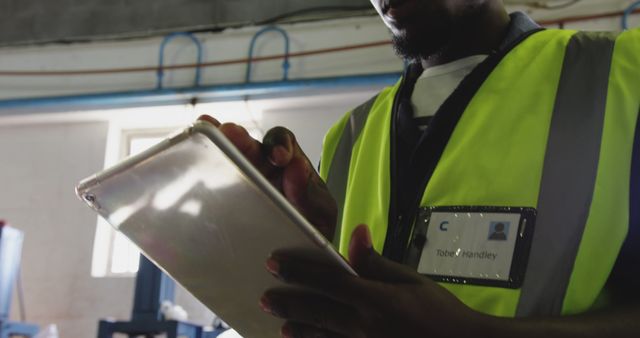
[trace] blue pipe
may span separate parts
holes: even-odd
[[[193,34],[185,32],[175,32],[177,33],[172,33],[165,36],[161,44],[159,52],[159,63],[157,73],[157,89],[163,89],[164,68],[164,52],[167,44],[171,41],[177,37],[186,37],[190,39],[196,46],[197,50],[197,63],[195,77],[195,87],[200,86],[201,76],[201,67],[203,56],[203,48],[201,42]]]
[[[222,85],[211,86],[148,90],[82,95],[20,99],[0,100],[0,116],[18,115],[25,112],[50,112],[71,111],[125,107],[187,104],[196,98],[198,103],[243,100],[249,97],[253,99],[259,99],[279,97],[312,91],[352,88],[380,88],[386,86],[395,85],[402,73],[382,73],[384,74],[361,75],[325,78],[307,79]]]
[[[288,80],[288,76],[290,65],[289,59],[290,49],[290,39],[288,33],[283,29],[279,27],[275,26],[269,26],[262,29],[255,34],[252,39],[250,43],[245,81],[247,83],[251,82],[252,68],[252,62],[254,55],[254,49],[258,38],[265,33],[272,31],[277,32],[281,34],[284,40],[285,44],[285,49],[283,65],[283,81]]]
[[[627,30],[629,29],[628,20],[629,18],[637,8],[640,8],[640,1],[637,1],[629,6],[624,12],[622,19],[622,26],[623,30]]]

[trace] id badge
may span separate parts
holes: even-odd
[[[413,267],[420,273],[440,282],[500,287],[516,289],[522,286],[524,278],[535,225],[536,210],[532,208],[494,207],[436,207],[420,209],[405,257],[405,264]]]

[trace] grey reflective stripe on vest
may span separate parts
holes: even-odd
[[[333,241],[334,245],[338,246],[341,235],[341,224],[349,174],[350,162],[353,148],[365,124],[370,111],[377,98],[377,95],[355,109],[351,112],[349,120],[343,131],[332,160],[327,179],[327,186],[332,195],[336,200],[338,208],[338,214],[335,233]]]
[[[572,37],[567,48],[549,134],[538,204],[538,216],[526,274],[517,310],[516,316],[561,315],[564,300],[588,217],[595,187],[602,137],[610,71],[615,37],[607,33],[577,33]]]

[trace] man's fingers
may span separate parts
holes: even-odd
[[[265,159],[261,144],[251,136],[245,128],[239,125],[232,123],[225,123],[219,126],[219,129],[250,162],[261,172],[267,177],[270,177],[276,168],[269,164]]]
[[[216,127],[220,127],[221,123],[216,119],[208,115],[201,115],[198,119],[199,121],[203,121],[208,122],[212,124]]]
[[[403,265],[384,258],[375,251],[372,246],[371,236],[367,225],[359,225],[352,233],[349,248],[349,260],[356,271],[361,277],[373,280],[390,283],[421,283],[422,279],[415,271]]]
[[[239,125],[232,123],[225,123],[219,126],[220,131],[244,154],[250,158],[254,157],[258,154],[260,154],[260,146],[259,142],[251,137],[248,132],[245,128]]]
[[[338,267],[326,265],[315,261],[293,257],[288,253],[281,251],[276,251],[267,261],[266,266],[267,270],[287,283],[300,286],[305,287],[318,292],[337,301],[343,302],[357,308],[365,309],[375,304],[370,303],[373,300],[378,299],[379,294],[384,292],[383,285],[354,276]]]
[[[318,175],[304,153],[300,148],[293,134],[287,129],[283,127],[277,127],[270,130],[265,137],[263,144],[251,137],[245,128],[233,123],[220,124],[215,118],[204,114],[198,119],[212,124],[217,127],[252,164],[318,229],[329,239],[333,238],[337,215],[337,207],[335,201],[322,180]]]
[[[290,202],[297,206],[303,206],[307,199],[306,191],[311,183],[310,178],[314,174],[306,161],[298,158],[297,158],[290,161],[287,166],[283,170],[283,180],[282,185],[283,192]]]
[[[306,159],[294,158],[283,171],[282,176],[282,191],[286,198],[319,230],[330,240],[332,241],[337,219],[338,208],[335,201],[325,184],[315,171],[310,166]]]
[[[269,130],[265,136],[263,142],[268,159],[276,166],[285,168],[294,157],[302,157],[306,158],[301,150],[293,133],[286,128],[282,127],[276,127]]]
[[[266,176],[269,177],[274,171],[276,169],[267,162],[263,153],[261,144],[251,136],[245,128],[239,125],[232,123],[226,123],[222,124],[216,119],[208,115],[201,115],[197,120],[207,122],[218,128],[244,156]]]
[[[332,332],[336,332],[348,337],[354,337],[354,334],[359,331],[358,318],[358,314],[354,308],[323,296],[303,290],[289,288],[269,289],[261,300],[261,305],[265,311],[269,312],[276,316],[287,320],[301,323]]]
[[[282,191],[286,198],[317,228],[330,239],[333,237],[337,215],[337,206],[325,184],[315,171],[312,165],[300,147],[293,133],[284,127],[277,127],[270,130],[265,137],[263,143],[266,155],[272,164],[283,169],[282,176]]]

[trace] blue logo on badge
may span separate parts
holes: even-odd
[[[445,232],[448,231],[448,227],[447,227],[450,223],[447,221],[445,221],[441,223],[439,229],[440,227],[440,230]]]
[[[510,225],[510,222],[490,222],[490,229],[489,233],[488,240],[497,241],[506,241],[508,237]]]

